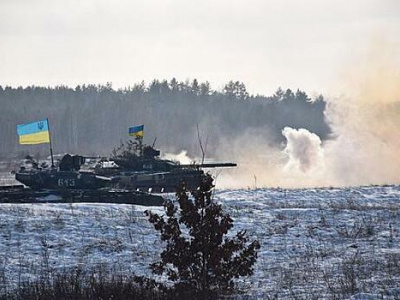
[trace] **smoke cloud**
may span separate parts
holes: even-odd
[[[268,137],[261,138],[256,132],[248,132],[246,136],[238,138],[233,145],[233,149],[237,156],[238,168],[229,170],[222,170],[219,178],[217,187],[222,188],[235,188],[239,187],[248,188],[273,187],[285,187],[289,188],[300,187],[308,187],[329,185],[329,180],[325,176],[326,174],[324,150],[321,140],[317,135],[305,129],[296,129],[289,127],[285,127],[281,134],[286,138],[286,143],[278,147],[272,143],[268,144]]]
[[[181,152],[177,154],[169,153],[165,153],[162,157],[162,159],[166,159],[168,160],[180,162],[182,164],[189,164],[195,161],[199,162],[200,160],[198,159],[189,157],[187,152],[186,150],[182,150]]]
[[[290,171],[297,169],[302,172],[306,173],[318,167],[322,167],[323,151],[321,147],[321,142],[320,138],[316,134],[312,133],[305,129],[299,129],[297,130],[286,126],[282,132],[288,142],[284,151],[289,159],[285,168]]]
[[[393,45],[381,40],[375,40],[369,51],[355,62],[356,66],[349,69],[345,78],[348,84],[342,88],[347,91],[349,97],[339,97],[331,101],[326,114],[337,137],[333,142],[329,142],[325,147],[325,159],[329,162],[332,175],[337,184],[343,185],[376,184],[383,184],[398,183],[400,179],[399,167],[400,159],[398,152],[400,144],[400,65],[396,58]]]
[[[345,91],[347,96],[330,97],[325,115],[333,131],[332,138],[323,143],[317,135],[305,129],[294,129],[287,126],[282,132],[287,142],[279,147],[270,147],[267,134],[260,141],[260,133],[248,133],[245,138],[238,138],[233,145],[234,151],[237,155],[238,169],[223,173],[219,181],[220,187],[255,187],[274,186],[289,187],[332,186],[345,186],[379,184],[398,184],[400,180],[400,63],[395,54],[395,45],[379,40],[374,42],[367,53],[360,55],[351,67],[347,68],[340,90]]]

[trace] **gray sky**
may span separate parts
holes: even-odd
[[[112,1],[100,0],[0,0],[0,85],[53,85],[62,84],[72,86],[85,83],[101,83],[112,82],[115,87],[121,87],[145,80],[176,78],[180,80],[197,78],[201,81],[207,80],[217,89],[231,79],[243,81],[251,93],[271,94],[279,87],[305,90],[310,93],[328,91],[337,79],[341,71],[375,41],[384,39],[400,45],[400,0],[219,0],[147,0],[143,1],[127,0]],[[395,54],[400,58],[400,50]]]

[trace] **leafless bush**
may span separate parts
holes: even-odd
[[[391,276],[400,276],[400,253],[389,253],[385,255],[382,265],[382,267],[386,274],[390,275]]]
[[[337,229],[339,236],[346,238],[355,238],[353,239],[362,238],[367,238],[372,236],[376,233],[378,225],[377,221],[375,219],[368,217],[363,217],[360,219],[355,221],[352,226],[345,226],[347,225],[342,226]]]
[[[47,240],[47,237],[44,233],[40,238],[41,251],[42,259],[41,263],[42,265],[42,278],[48,282],[51,273],[50,264],[50,252],[49,250],[50,246]]]
[[[282,235],[287,234],[289,225],[287,224],[282,224],[284,225],[279,225],[275,226],[273,230],[274,234]]]
[[[3,256],[4,257],[0,257],[0,295],[2,294],[6,294],[7,292],[7,282],[6,271],[6,267],[8,263],[7,261],[7,257]]]
[[[57,212],[54,219],[53,223],[57,229],[61,230],[65,226],[65,222],[61,214],[61,212]]]

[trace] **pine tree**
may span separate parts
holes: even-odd
[[[161,260],[150,265],[152,272],[159,275],[166,274],[170,280],[174,281],[176,290],[179,294],[183,292],[203,295],[211,295],[222,292],[232,292],[234,288],[234,278],[253,275],[253,267],[257,258],[257,251],[260,247],[257,240],[250,243],[245,231],[238,232],[235,236],[227,237],[227,233],[233,226],[233,219],[222,211],[222,206],[212,199],[213,178],[209,175],[204,175],[200,181],[198,189],[190,192],[193,200],[189,198],[189,193],[184,183],[178,187],[176,195],[179,205],[179,213],[173,202],[169,201],[165,204],[166,217],[160,216],[149,211],[145,212],[155,229],[161,233],[161,240],[166,242],[166,247],[161,254]]]

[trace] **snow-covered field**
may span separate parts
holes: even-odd
[[[249,235],[259,240],[261,245],[254,275],[239,283],[244,290],[255,298],[304,299],[383,299],[400,299],[400,186],[370,186],[368,187],[283,190],[279,189],[233,190],[220,190],[215,193],[216,200],[222,203],[224,210],[234,218],[234,232],[245,228]],[[102,268],[121,274],[133,273],[152,277],[148,267],[149,263],[155,261],[163,247],[156,232],[143,214],[145,208],[163,214],[163,208],[110,204],[0,204],[0,292],[15,286],[22,281],[46,274],[70,268],[79,267],[83,269]]]

